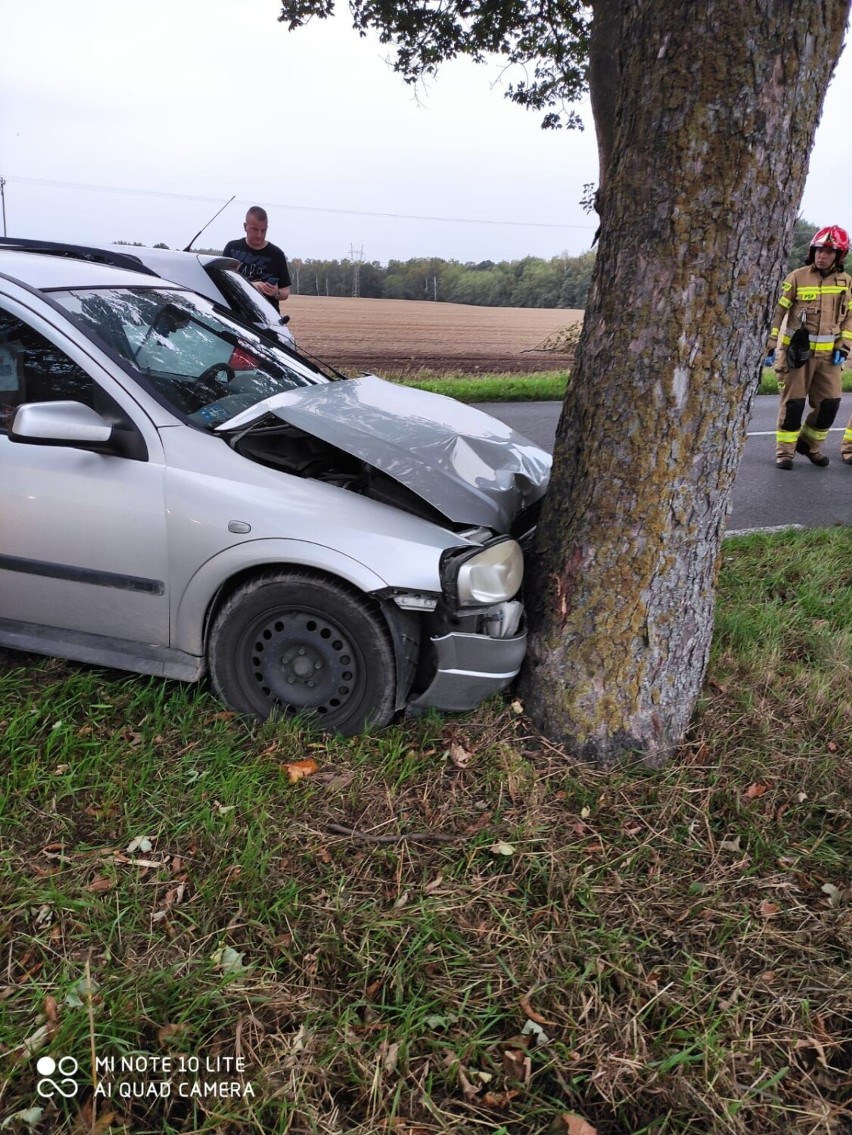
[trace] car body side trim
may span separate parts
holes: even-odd
[[[187,681],[198,681],[205,672],[204,659],[173,648],[58,628],[20,621],[0,618],[0,646],[20,651],[57,657],[98,666]]]
[[[165,595],[165,581],[61,564],[53,563],[20,557],[0,555],[0,570],[4,570],[59,579],[157,596]]]

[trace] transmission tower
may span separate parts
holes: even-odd
[[[359,249],[355,249],[354,246],[350,246],[349,258],[353,267],[353,297],[358,297],[360,293],[360,268],[364,258],[364,253],[363,246]]]

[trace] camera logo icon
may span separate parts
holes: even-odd
[[[57,1095],[69,1099],[74,1097],[78,1090],[78,1084],[75,1078],[78,1070],[78,1063],[73,1057],[64,1056],[56,1060],[48,1056],[43,1056],[37,1061],[36,1068],[40,1078],[36,1084],[36,1090],[39,1096],[46,1099],[50,1099]]]

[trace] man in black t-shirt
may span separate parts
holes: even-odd
[[[278,310],[279,302],[288,299],[291,282],[286,257],[282,250],[267,240],[268,215],[261,206],[252,206],[247,212],[244,225],[245,238],[228,242],[222,254],[240,261],[239,272]]]

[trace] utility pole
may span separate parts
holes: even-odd
[[[3,235],[5,239],[7,234],[6,227],[6,221],[5,198],[4,188],[7,180],[0,175],[0,204],[2,204],[2,213]]]
[[[350,244],[349,258],[353,266],[353,297],[358,297],[360,293],[360,268],[364,258],[364,253],[363,246],[357,250]]]

